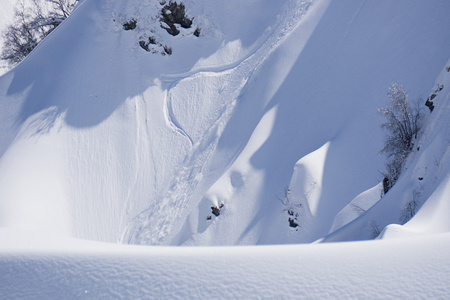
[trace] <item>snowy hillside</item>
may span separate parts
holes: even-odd
[[[437,298],[448,294],[448,261],[450,186],[450,71],[449,1],[373,1],[289,0],[283,1],[185,0],[183,7],[168,1],[137,1],[86,0],[20,64],[0,78],[0,228],[0,263],[9,271],[1,278],[0,291],[15,298],[22,289],[39,299],[38,286],[43,284],[56,299],[64,290],[71,291],[70,297],[123,297],[134,298],[148,294],[176,297],[296,296],[311,297],[379,297],[377,291],[397,297]],[[384,196],[381,182],[386,160],[379,152],[384,144],[383,119],[376,111],[387,104],[386,90],[395,82],[404,85],[412,102],[435,93],[433,113],[422,104],[425,116],[415,146],[396,185]],[[280,245],[274,246],[231,248],[142,247],[112,243],[163,246],[195,246]],[[121,283],[113,289],[99,289],[90,296],[93,286],[82,278]],[[414,199],[418,214],[403,226],[404,209]],[[376,237],[382,241],[294,246],[286,244],[367,240]],[[264,289],[266,283],[275,278],[287,279]],[[216,284],[221,288],[219,293],[205,286]],[[323,279],[320,283],[307,279],[315,275]],[[55,268],[63,271],[44,279]],[[189,282],[194,276],[205,280]],[[75,284],[58,284],[61,279]],[[258,274],[265,274],[258,280],[251,280]],[[359,275],[374,272],[366,279]],[[200,276],[204,270],[212,276]],[[154,280],[155,285],[142,284]]]

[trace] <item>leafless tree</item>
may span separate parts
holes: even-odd
[[[419,129],[420,111],[419,109],[412,109],[408,102],[408,96],[402,86],[394,84],[390,88],[388,94],[387,94],[391,102],[389,106],[379,109],[379,113],[386,117],[386,122],[382,124],[382,128],[386,129],[387,135],[385,145],[382,151],[389,156],[394,156],[398,157],[407,155],[413,148],[413,138],[417,138],[417,133]]]
[[[397,84],[393,84],[390,88],[387,95],[390,100],[390,105],[379,109],[379,113],[385,117],[385,121],[381,126],[387,132],[384,148],[380,151],[388,156],[387,171],[385,176],[389,189],[394,184],[401,172],[405,159],[412,150],[414,146],[414,139],[416,139],[419,129],[419,123],[421,115],[421,111],[419,106],[412,108],[408,102],[408,96],[403,87]]]
[[[16,8],[13,23],[9,25],[3,34],[4,38],[4,48],[1,54],[0,58],[5,61],[12,67],[21,61],[47,36],[69,16],[77,4],[78,0],[33,0],[27,3],[21,0]]]

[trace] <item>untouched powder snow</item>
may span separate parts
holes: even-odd
[[[449,281],[450,267],[448,251],[450,244],[450,237],[448,233],[420,238],[383,241],[330,244],[248,247],[152,247],[113,245],[62,238],[55,242],[54,237],[16,232],[1,232],[0,236],[9,246],[0,246],[0,263],[4,272],[0,272],[0,292],[9,298],[44,299],[92,299],[115,298],[132,299],[165,298],[186,299],[211,298],[226,299],[235,298],[350,299],[445,299],[450,292]]]
[[[187,16],[193,20],[191,29],[178,27],[180,34],[173,36],[160,26],[160,1],[84,0],[71,16],[45,39],[22,63],[0,77],[0,269],[0,295],[9,298],[234,298],[280,297],[291,298],[443,298],[449,294],[449,258],[450,114],[450,34],[449,1],[438,1],[265,0],[184,0]],[[424,105],[424,123],[400,178],[386,196],[381,194],[385,158],[379,154],[384,137],[377,109],[387,104],[386,92],[394,81],[404,86],[412,102],[436,92],[432,114]],[[405,208],[414,200],[417,213],[412,219],[405,217]],[[125,30],[124,24],[134,20],[137,28]],[[379,240],[344,243],[318,243],[375,239]],[[0,8],[11,2],[0,0]]]

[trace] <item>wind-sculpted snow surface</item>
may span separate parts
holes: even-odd
[[[285,245],[258,247],[147,247],[116,245],[37,235],[0,231],[0,265],[4,271],[0,273],[0,294],[7,299],[101,299],[107,298],[138,299],[182,299],[201,298],[230,299],[234,298],[347,299],[376,299],[381,298],[404,299],[445,299],[449,293],[450,267],[449,258],[450,236],[446,234],[410,239],[384,241],[309,245]]]

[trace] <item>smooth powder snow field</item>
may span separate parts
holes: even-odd
[[[0,299],[239,298],[445,299],[450,296],[450,110],[450,2],[443,0],[430,1],[270,0],[184,0],[187,16],[194,21],[189,29],[177,25],[181,33],[174,37],[160,26],[161,1],[86,0],[79,3],[74,12],[19,64],[0,77]],[[392,83],[402,84],[412,105],[419,99],[423,111],[422,126],[398,182],[384,195],[382,181],[387,157],[379,153],[384,144],[383,118],[376,110],[389,104],[386,94]],[[1,29],[12,15],[12,1],[0,1]],[[409,220],[404,220],[405,208],[414,199],[418,212]],[[423,104],[432,93],[435,107],[432,112]],[[135,20],[137,27],[126,31],[123,24]]]

